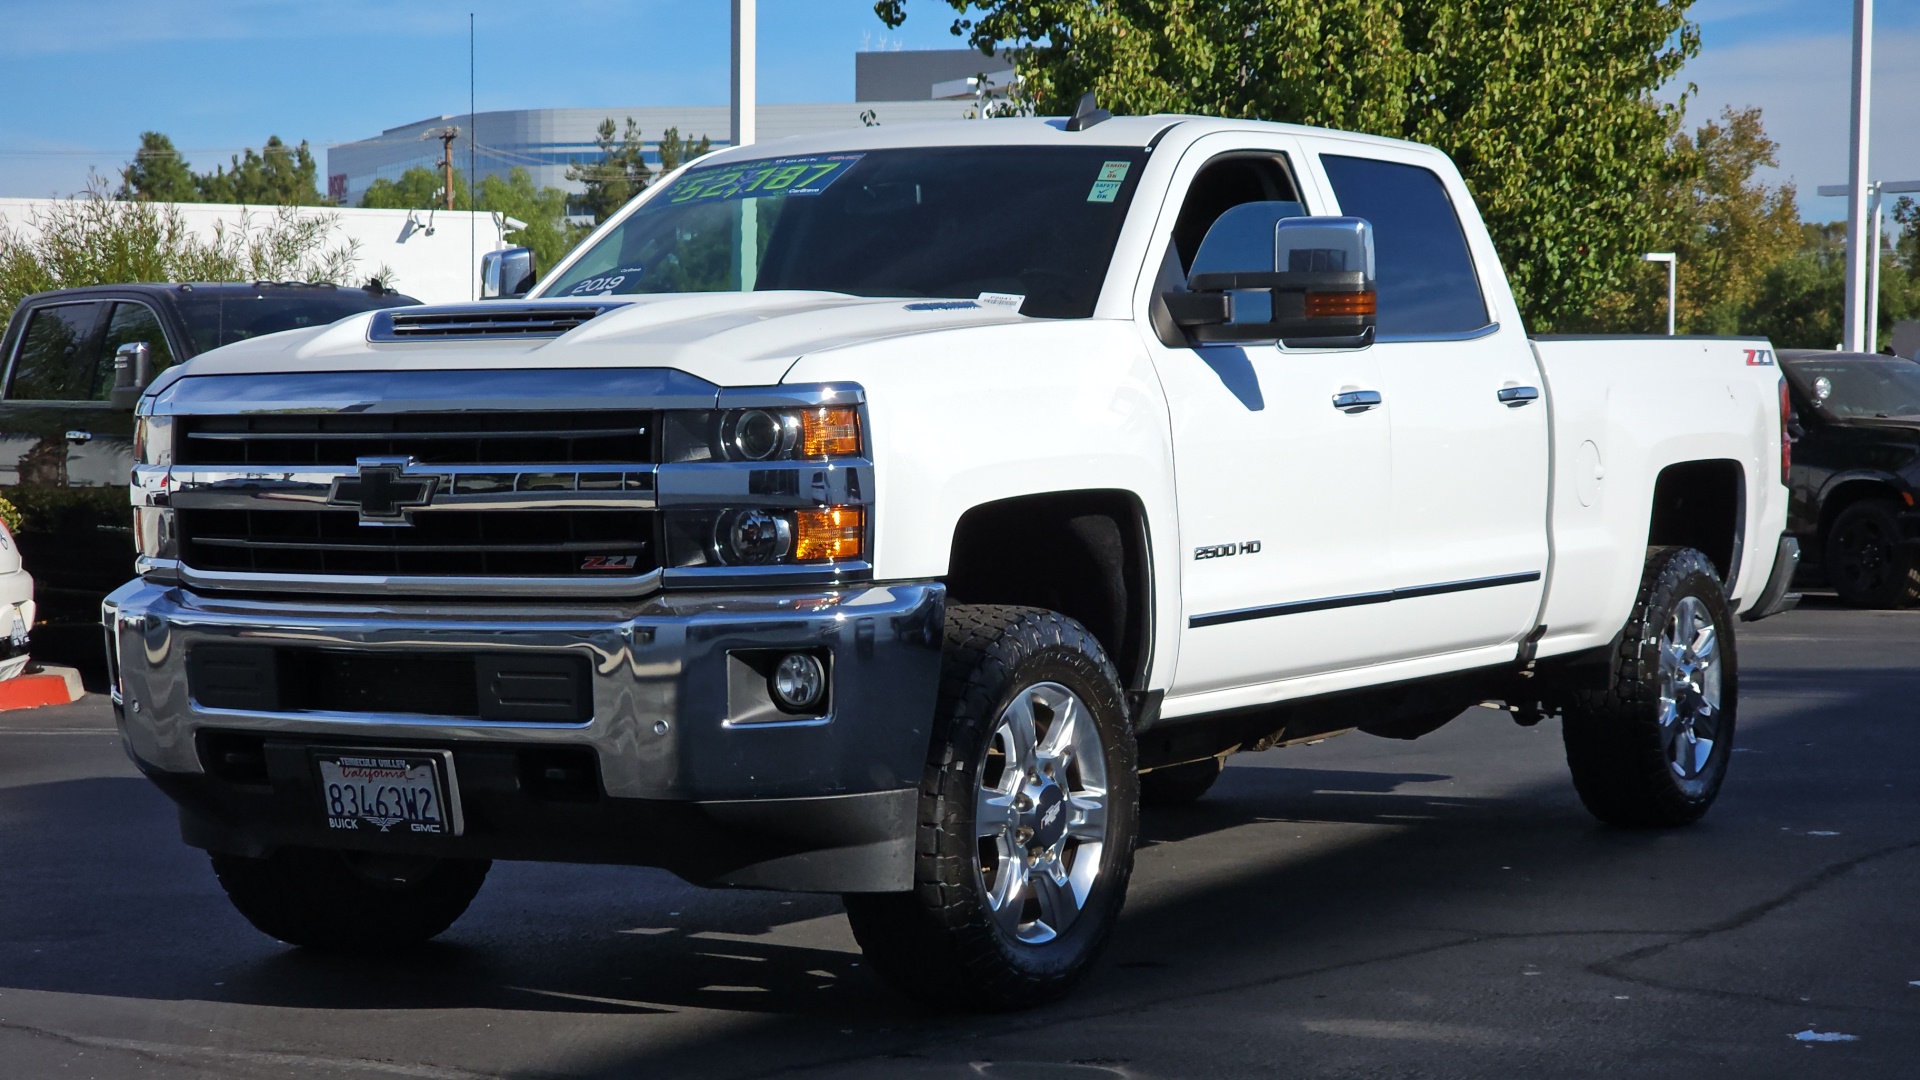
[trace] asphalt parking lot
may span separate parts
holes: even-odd
[[[169,804],[126,763],[104,701],[0,715],[0,1067],[6,1077],[1078,1077],[1913,1076],[1920,1041],[1920,613],[1852,612],[1814,601],[1793,614],[1739,628],[1742,696],[1737,756],[1721,802],[1701,825],[1667,834],[1606,830],[1584,814],[1565,775],[1556,722],[1525,730],[1479,709],[1417,744],[1358,736],[1242,757],[1198,807],[1149,815],[1128,911],[1095,978],[1067,1003],[1021,1015],[943,1017],[908,1007],[865,973],[835,897],[701,891],[645,869],[499,864],[467,917],[426,950],[356,959],[304,954],[260,936],[228,907],[202,855],[179,845]]]

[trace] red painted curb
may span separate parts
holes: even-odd
[[[62,674],[24,674],[10,680],[0,681],[0,711],[70,703],[74,699],[70,691],[68,681]]]

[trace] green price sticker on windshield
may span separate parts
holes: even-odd
[[[673,205],[730,201],[783,195],[790,196],[817,196],[862,158],[863,154],[836,154],[761,160],[691,171],[675,182],[666,197],[666,203]]]

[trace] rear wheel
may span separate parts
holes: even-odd
[[[1842,511],[1828,531],[1825,553],[1825,575],[1843,601],[1853,606],[1868,608],[1899,608],[1920,602],[1920,563],[1912,546],[1904,544],[1894,502],[1876,499],[1856,502]]]
[[[954,606],[948,610],[942,680],[928,765],[922,780],[914,889],[906,894],[851,894],[844,898],[853,933],[876,971],[899,989],[931,1004],[974,1009],[1020,1008],[1061,997],[1082,977],[1103,945],[1122,906],[1132,862],[1138,816],[1133,737],[1115,671],[1095,638],[1077,622],[1040,608]]]
[[[283,847],[265,859],[213,853],[211,857],[214,871],[234,906],[261,932],[290,944],[324,950],[355,951],[390,948],[424,942],[446,930],[463,914],[483,883],[491,864],[487,860],[453,859]]]
[[[1563,733],[1567,759],[1577,791],[1588,810],[1604,822],[1627,827],[1669,827],[1693,823],[1709,809],[1723,782],[1732,750],[1737,700],[1737,680],[1732,621],[1714,565],[1700,552],[1687,548],[1651,548],[1638,601],[1612,661],[1608,688],[1580,694],[1565,710]]]
[[[1173,806],[1188,805],[1202,798],[1211,788],[1223,772],[1225,761],[1221,758],[1209,758],[1199,761],[1152,769],[1140,776],[1140,800],[1143,806]]]

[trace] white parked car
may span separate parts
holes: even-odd
[[[1627,826],[1681,825],[1707,811],[1727,770],[1737,710],[1735,619],[1775,610],[1790,578],[1780,377],[1766,340],[1529,338],[1473,199],[1444,154],[1404,142],[1246,120],[1076,117],[874,128],[725,150],[653,185],[521,299],[390,311],[211,351],[169,371],[143,397],[134,493],[141,576],[108,599],[116,703],[131,754],[181,808],[185,841],[208,850],[233,902],[264,932],[310,947],[379,947],[433,936],[459,917],[495,858],[660,865],[706,885],[843,892],[854,931],[878,973],[917,995],[973,1007],[1021,1006],[1065,993],[1108,937],[1127,889],[1142,802],[1199,798],[1229,754],[1353,730],[1413,739],[1483,700],[1505,702],[1523,724],[1561,713],[1575,785],[1598,817]]]
[[[35,623],[36,613],[33,578],[23,567],[20,553],[11,528],[0,521],[0,680],[10,679],[22,672],[28,663],[31,630]]]

